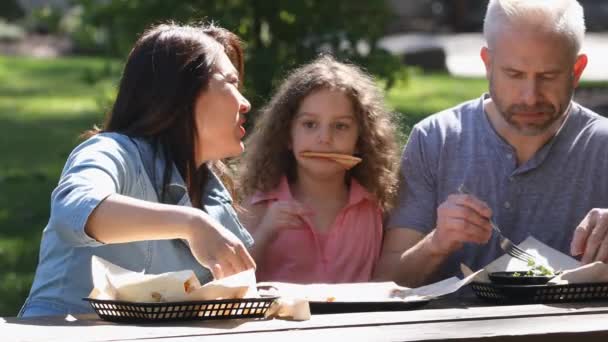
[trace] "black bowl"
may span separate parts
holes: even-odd
[[[520,271],[518,272],[493,272],[489,274],[489,277],[492,282],[496,284],[509,285],[542,285],[546,283],[555,276],[537,275],[526,275],[526,271]],[[520,273],[516,277],[515,273]]]

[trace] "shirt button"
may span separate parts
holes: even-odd
[[[504,207],[507,209],[511,208],[511,206],[510,202],[507,201],[504,203]]]
[[[506,155],[507,159],[512,159],[512,154],[508,154]]]

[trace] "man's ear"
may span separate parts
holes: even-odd
[[[491,58],[489,48],[484,46],[481,50],[480,53],[481,58],[484,64],[486,71],[486,78],[488,78],[489,79],[491,67]]]
[[[578,56],[574,65],[574,71],[573,69],[574,77],[574,86],[577,87],[578,85],[583,72],[586,67],[588,62],[588,58],[586,54],[582,54]]]

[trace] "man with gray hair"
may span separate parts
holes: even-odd
[[[608,208],[608,193],[608,120],[572,101],[573,94],[587,63],[587,56],[580,53],[585,27],[582,7],[576,0],[489,0],[483,31],[488,45],[480,49],[489,85],[489,94],[426,118],[413,128],[403,154],[400,201],[388,220],[382,255],[376,269],[376,279],[390,279],[413,288],[446,277],[459,274],[459,264],[463,263],[474,269],[481,268],[504,253],[490,223],[491,218],[515,244],[531,235],[551,247],[578,257],[585,263],[599,260],[608,261]],[[468,194],[458,193],[460,185],[468,189]]]

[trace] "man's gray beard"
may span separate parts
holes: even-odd
[[[570,91],[570,101],[563,107],[556,108],[549,121],[540,125],[525,125],[523,127],[512,120],[513,114],[511,114],[507,111],[503,111],[501,102],[497,101],[497,97],[494,96],[495,92],[491,81],[490,82],[490,96],[495,105],[495,107],[499,114],[505,121],[508,125],[524,136],[532,137],[544,134],[558,121],[563,119],[565,115],[570,109],[574,93],[574,87]],[[561,115],[553,116],[555,112],[561,112]]]

